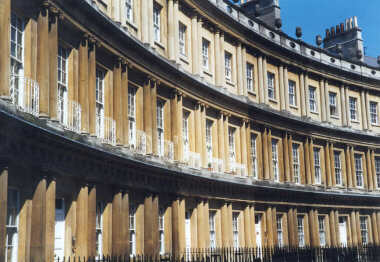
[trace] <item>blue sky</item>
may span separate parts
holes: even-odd
[[[283,25],[282,30],[290,36],[295,37],[295,29],[298,25],[302,27],[304,41],[309,43],[315,45],[315,36],[318,34],[325,36],[325,29],[334,26],[345,21],[347,17],[357,16],[359,25],[363,33],[364,45],[366,48],[366,55],[376,57],[380,55],[380,0],[280,0],[281,14]]]

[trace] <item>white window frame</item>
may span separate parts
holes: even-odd
[[[136,212],[137,210],[135,209],[137,208],[132,205],[131,204],[129,211],[129,231],[130,237],[129,241],[130,249],[130,254],[131,256],[135,256],[136,254]]]
[[[299,155],[299,151],[300,145],[296,143],[293,143],[292,146],[292,151],[293,169],[293,177],[294,183],[299,184],[300,184],[300,166]]]
[[[232,220],[233,238],[233,242],[234,248],[238,248],[239,246],[239,218],[240,212],[233,212],[232,215]]]
[[[350,113],[350,117],[351,121],[358,121],[359,117],[358,119],[357,104],[357,98],[355,97],[349,97],[349,103]]]
[[[18,189],[12,188],[8,188],[8,195],[6,223],[6,227],[5,252],[5,261],[9,261],[12,262],[17,261],[18,257],[18,244],[19,224],[20,202],[20,193]],[[15,195],[15,203],[10,204],[10,196],[9,196],[12,191]],[[8,259],[8,249],[11,249],[10,253],[12,257]],[[9,239],[11,235],[12,240]]]
[[[316,87],[310,86],[309,87],[309,107],[310,111],[316,113],[318,112],[318,108],[316,92]]]
[[[271,99],[275,100],[276,99],[275,84],[275,74],[271,72],[267,71],[267,85],[268,91],[267,89],[268,94],[268,98]]]
[[[186,46],[187,38],[187,26],[180,22],[179,23],[179,51],[180,55],[184,56],[185,58],[187,55],[187,44]]]
[[[127,0],[125,1],[126,7],[126,18],[128,22],[133,23],[134,23],[134,0]]]
[[[190,112],[185,110],[183,112],[183,120],[182,131],[183,145],[184,159],[187,160],[189,159],[190,150],[189,131],[189,122]]]
[[[161,43],[161,13],[162,7],[156,3],[154,3],[153,12],[153,22],[154,34],[154,38],[155,42],[160,43]]]
[[[363,188],[364,186],[363,168],[363,156],[360,154],[354,154],[355,166],[356,184],[357,187],[359,188]]]
[[[209,227],[210,233],[209,231],[210,237],[210,248],[214,249],[214,248],[218,247],[216,245],[216,211],[214,210],[210,210],[209,213]]]
[[[59,45],[58,50],[58,56],[57,60],[58,64],[57,69],[57,111],[58,121],[62,124],[67,125],[68,117],[68,62],[68,50]]]
[[[212,133],[213,121],[209,119],[206,119],[206,149],[208,166],[211,167],[213,159],[213,148],[212,137]]]
[[[362,245],[366,245],[369,244],[369,238],[368,221],[368,217],[366,216],[360,216],[359,221],[360,219],[360,231],[361,235]]]
[[[136,142],[137,144],[136,137],[136,91],[137,91],[135,87],[129,86],[128,89],[128,108],[129,136],[129,144],[135,148],[137,147]]]
[[[300,247],[304,247],[305,245],[305,238],[304,223],[304,219],[305,219],[304,215],[298,215],[297,218],[297,228],[298,246]]]
[[[228,129],[228,136],[229,154],[229,159],[230,163],[235,163],[236,161],[235,143],[235,136],[236,128],[234,127],[229,126]]]
[[[292,80],[288,80],[288,89],[289,101],[289,105],[293,106],[297,106],[296,88],[296,82]]]
[[[334,151],[334,163],[335,175],[336,185],[341,186],[343,185],[342,180],[342,174],[341,157],[341,152],[339,151]]]
[[[164,146],[165,142],[164,133],[164,111],[165,101],[161,100],[157,100],[156,116],[157,122],[157,152],[160,157],[164,156],[164,150],[165,150]]]
[[[337,95],[337,94],[333,92],[329,92],[329,104],[330,116],[338,116],[339,112],[338,112]]]
[[[326,241],[326,227],[325,216],[318,216],[318,228],[319,236],[320,246],[322,247],[326,246],[327,242]]]
[[[315,184],[320,185],[322,184],[321,171],[321,150],[319,147],[315,147],[313,148],[314,164],[314,170],[315,174],[314,178],[315,180]]]
[[[225,79],[228,81],[232,81],[232,54],[226,51],[225,51],[224,55],[225,65]]]
[[[202,38],[202,65],[204,70],[209,70],[209,55],[210,41],[204,38]]]
[[[375,168],[376,176],[377,188],[380,189],[380,157],[375,157]]]
[[[96,133],[97,137],[103,138],[104,136],[104,117],[105,101],[104,97],[105,89],[105,82],[104,84],[105,78],[105,73],[104,71],[100,69],[96,69],[96,121]]]
[[[10,73],[11,77],[14,76],[11,83],[10,88],[10,96],[12,101],[15,105],[22,106],[24,102],[24,83],[22,79],[24,76],[24,53],[25,47],[24,38],[25,24],[24,20],[20,18],[15,14],[11,12],[10,35]],[[15,54],[12,56],[13,50]]]
[[[275,182],[279,182],[279,174],[278,157],[278,140],[276,139],[272,139],[271,143],[272,147],[272,162],[273,174],[273,178]]]
[[[378,117],[378,103],[373,101],[370,101],[369,104],[370,114],[370,118],[371,124],[376,125],[378,125],[379,122]]]
[[[276,221],[277,234],[277,238],[278,246],[281,247],[284,245],[283,240],[283,215],[281,214],[277,214]]]
[[[105,203],[101,201],[98,201],[96,205],[96,252],[97,250],[96,255],[97,257],[101,257],[103,254],[102,250],[103,244],[103,232],[104,228],[103,223],[103,218],[105,207]]]
[[[246,66],[246,74],[247,88],[248,92],[254,92],[255,90],[254,67],[255,66],[250,63],[247,63]]]
[[[251,133],[251,139],[250,143],[251,147],[251,155],[252,171],[252,175],[254,179],[258,179],[257,164],[257,135],[253,133]]]
[[[164,215],[165,213],[163,209],[160,209],[159,212],[158,220],[159,230],[159,248],[160,255],[164,255],[165,253],[165,217]]]

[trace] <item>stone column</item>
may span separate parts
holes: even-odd
[[[149,11],[149,2],[154,0],[148,0],[146,1],[141,1],[141,8],[140,6],[141,14],[141,41],[144,43],[149,43],[150,39],[149,35],[150,29],[149,31],[150,26],[153,27],[153,24],[148,23],[150,22],[150,21],[149,17],[153,16],[153,13],[150,14]]]
[[[202,56],[202,45],[203,39],[202,34],[203,26],[203,22],[202,18],[198,16],[197,19],[197,31],[198,49],[198,59],[199,73],[201,77],[203,74]]]
[[[322,79],[320,79],[319,82],[320,99],[320,106],[321,118],[322,122],[326,122],[328,118],[327,106],[328,102],[326,100],[325,91],[324,80]]]
[[[30,243],[30,255],[31,261],[44,261],[46,254],[46,211],[46,180],[47,179],[43,178],[38,181],[33,194],[32,201],[31,231],[31,236]]]
[[[87,226],[88,232],[88,240],[87,244],[88,250],[88,255],[91,256],[96,256],[96,188],[93,184],[89,189],[88,200],[88,222]]]
[[[0,97],[6,98],[10,98],[9,80],[10,74],[10,32],[9,34],[10,29],[11,9],[11,0],[4,0],[0,2],[0,36],[1,34],[0,43],[0,52],[2,55],[2,59],[0,59]],[[1,255],[6,249],[0,251],[0,260],[3,261]]]
[[[6,226],[7,210],[7,206],[8,184],[8,168],[6,167],[7,168],[2,168],[2,170],[0,174],[0,248],[0,261],[5,261],[5,257],[6,233]],[[5,3],[1,3],[0,6],[3,4]]]
[[[310,117],[310,105],[309,98],[310,96],[309,91],[309,87],[308,72],[305,72],[304,75],[304,80],[305,84],[304,82],[305,93],[304,91],[306,101],[305,105],[306,109],[305,107],[306,116],[309,117]]]
[[[46,261],[53,261],[54,259],[54,248],[55,234],[54,236],[55,228],[55,216],[56,186],[56,182],[55,180],[51,180],[47,187],[46,192],[46,203],[45,222],[46,226],[45,233],[45,257]]]
[[[247,157],[248,159],[247,150],[247,142],[246,137],[247,139],[246,131],[246,127],[248,123],[249,120],[248,119],[244,119],[241,127],[240,130],[241,152],[241,162],[245,167],[245,171],[244,171],[243,170],[241,175],[245,176],[248,175],[247,170],[248,164]],[[244,175],[243,171],[244,172],[246,173]]]
[[[243,95],[246,96],[248,95],[247,86],[247,55],[246,48],[243,44],[242,49],[242,85]]]
[[[178,64],[179,62],[179,28],[178,24],[179,16],[179,0],[174,0],[173,10],[174,28],[174,45],[175,59]],[[152,27],[152,33],[153,31],[153,26],[150,27]],[[152,2],[152,7],[153,5],[153,0]],[[153,7],[152,9],[152,14],[153,12]],[[152,24],[153,25],[153,21]]]
[[[50,13],[49,30],[49,87],[49,106],[50,118],[53,120],[57,120],[57,76],[58,54],[58,23],[57,10],[51,8]]]
[[[152,110],[151,105],[152,107],[151,88],[151,79],[146,79],[143,89],[143,113],[144,133],[145,131],[147,137],[146,150],[147,154],[152,154]]]
[[[326,120],[327,122],[331,122],[330,115],[329,97],[328,84],[329,86],[328,80],[324,80],[324,88],[325,104],[326,116]],[[335,102],[338,103],[338,102],[339,101]]]
[[[288,74],[288,70],[287,66],[284,66],[284,85],[285,101],[285,110],[290,111],[289,98],[289,83]],[[298,96],[296,94],[296,100]],[[296,90],[295,91],[296,93]]]
[[[370,110],[369,103],[369,94],[367,90],[365,92],[365,103],[366,109],[365,113],[366,113],[367,124],[368,130],[372,131],[373,128],[372,127],[371,118],[369,110]]]
[[[75,244],[76,252],[76,256],[84,257],[83,256],[87,257],[88,255],[88,218],[88,186],[86,185],[81,187],[80,191],[77,198],[76,221],[76,240]]]
[[[128,102],[129,104],[128,97],[128,89],[129,85],[128,80],[128,75],[129,65],[127,64],[123,64],[122,68],[121,79],[121,88],[122,118],[122,142],[125,146],[129,145],[129,128],[128,109]]]
[[[121,232],[123,220],[121,211],[122,207],[122,192],[118,192],[113,195],[112,206],[112,255],[117,256],[125,255],[123,253],[121,242],[121,236],[122,230]]]
[[[241,42],[238,42],[236,49],[237,50],[236,55],[237,73],[237,77],[236,81],[237,85],[237,94],[240,95],[244,95],[243,85],[244,87],[243,80],[243,76],[242,51],[242,46]]]
[[[221,45],[220,44],[220,33],[221,33],[219,29],[216,29],[215,32],[214,41],[215,59],[215,64],[214,68],[215,72],[215,84],[216,86],[220,86],[222,85],[221,80],[220,72],[219,68],[221,63],[221,58],[222,52],[220,49]]]
[[[377,184],[377,177],[375,163],[375,155],[374,155],[375,153],[373,148],[371,151],[371,160],[372,168],[373,182],[373,186],[374,190],[375,190],[379,188],[380,188],[380,184]]]
[[[39,116],[45,118],[49,117],[49,54],[49,11],[45,5],[38,13],[37,22],[37,81],[39,85]]]
[[[151,256],[153,255],[153,218],[152,209],[153,201],[153,197],[151,194],[147,194],[149,195],[145,196],[144,203],[144,233],[143,231],[144,237],[144,245],[143,252],[144,250],[144,255]]]
[[[254,242],[252,240],[252,223],[254,223],[255,219],[251,217],[251,208],[248,204],[244,209],[244,230],[245,246],[251,248],[254,246]]]
[[[362,118],[361,120],[362,122],[362,126],[364,130],[367,130],[368,128],[367,113],[367,107],[365,99],[365,92],[363,89],[360,93],[361,105],[361,114]]]
[[[342,124],[343,126],[347,126],[347,117],[346,110],[347,112],[346,104],[346,100],[344,87],[342,84],[340,88],[340,93],[341,103],[340,112],[342,119]]]
[[[306,138],[305,142],[304,143],[305,153],[304,151],[305,159],[305,184],[312,184],[311,175],[311,169],[310,165],[312,160],[310,158],[310,147],[309,138]]]
[[[268,207],[266,211],[266,221],[267,239],[267,245],[268,247],[272,247],[274,246],[273,235],[273,224],[272,211],[272,207]]]
[[[176,44],[174,40],[175,29],[174,29],[176,25],[175,26],[174,15],[174,0],[168,0],[168,49],[169,59],[171,60],[175,60],[175,44]]]
[[[350,148],[351,165],[351,171],[352,181],[353,187],[357,187],[357,182],[356,178],[355,165],[354,148],[352,145]],[[364,160],[363,162],[363,166],[365,164]]]
[[[218,133],[218,158],[222,160],[224,164],[225,162],[226,164],[225,151],[224,144],[225,146],[224,140],[225,136],[224,135],[224,116],[222,112],[221,111],[219,117],[217,121]]]
[[[352,238],[352,243],[355,248],[358,244],[358,238],[356,222],[356,218],[355,211],[352,211],[351,214],[351,224],[350,222],[351,226]]]
[[[89,134],[89,120],[88,122],[89,116],[89,92],[88,94],[89,88],[88,75],[89,71],[88,62],[88,40],[86,37],[81,40],[79,50],[79,102],[81,106],[81,132],[85,134]]]
[[[199,41],[201,41],[201,40],[198,36],[199,32],[198,31],[197,19],[197,15],[194,13],[191,18],[192,23],[191,26],[191,30],[192,38],[191,36],[192,62],[192,66],[193,74],[196,75],[200,75],[200,69],[201,63],[199,59],[200,59],[199,52],[203,51],[199,49]],[[170,17],[169,20],[170,22]]]
[[[336,229],[335,212],[332,210],[331,209],[329,216],[329,223],[330,229],[329,227],[330,233],[330,245],[334,247],[337,247],[339,244],[337,240],[337,234]]]
[[[179,199],[174,200],[172,204],[172,241],[173,245],[172,247],[173,257],[177,257],[182,255],[185,248],[185,201],[182,199],[177,198]]]
[[[154,155],[158,155],[158,142],[157,123],[157,81],[152,81],[151,84],[151,105],[152,133],[152,151]],[[178,113],[179,120],[180,120],[182,124],[182,108]],[[182,128],[178,130],[182,131]]]
[[[267,59],[264,55],[263,60],[263,78],[264,84],[262,89],[263,95],[263,99],[264,103],[268,104],[268,82],[267,65]]]
[[[300,75],[300,98],[301,116],[303,117],[307,115],[307,114],[306,105],[307,107],[306,101],[309,99],[306,96],[305,87],[305,83],[304,79],[305,75],[303,72]]]
[[[373,178],[371,158],[371,150],[368,148],[365,156],[366,164],[367,177],[364,176],[364,180],[367,179],[367,181],[365,184],[367,185],[367,189],[370,191],[373,191],[374,189]]]
[[[121,210],[121,214],[124,219],[122,224],[121,231],[121,239],[120,244],[122,248],[123,254],[121,255],[125,255],[128,256],[130,253],[130,243],[129,224],[129,214],[129,196],[128,192],[124,192],[122,197]]]
[[[349,106],[349,89],[346,85],[345,87],[345,104],[346,112],[347,126],[350,127],[351,127],[351,122]]]
[[[377,220],[376,211],[372,212],[371,217],[373,237],[373,244],[378,246],[380,243],[379,234],[379,230]]]
[[[332,187],[333,185],[332,181],[332,177],[335,173],[333,169],[331,169],[331,164],[330,159],[331,161],[330,154],[330,146],[331,146],[330,142],[326,142],[325,149],[325,183],[325,187]]]
[[[263,153],[262,151],[263,157],[263,164],[264,178],[265,180],[269,180],[270,178],[270,166],[268,156],[269,153],[267,152],[269,151],[268,144],[269,144],[268,139],[268,130],[266,127],[263,132],[262,139],[262,145]]]
[[[220,64],[216,66],[218,66],[220,80],[220,86],[224,86],[225,84],[225,36],[224,32],[221,31],[220,34]]]
[[[225,148],[224,154],[225,160],[224,158],[225,167],[225,171],[228,172],[230,171],[229,154],[229,143],[228,130],[229,116],[226,112],[225,114],[224,125],[224,150]]]
[[[280,104],[280,109],[282,110],[286,110],[285,92],[284,79],[284,69],[283,65],[280,65],[279,68],[279,82]]]
[[[206,234],[209,232],[205,232],[205,225],[206,221],[204,219],[205,212],[204,211],[204,202],[201,200],[200,199],[197,205],[197,214],[196,219],[197,217],[197,248],[206,248]]]
[[[195,106],[195,112],[194,110],[195,118],[195,126],[194,130],[195,138],[195,153],[198,153],[200,156],[202,152],[202,136],[201,132],[198,131],[202,129],[201,116],[201,106],[198,102]]]
[[[290,158],[292,153],[293,152],[288,150],[291,149],[289,145],[288,135],[289,134],[285,133],[282,141],[283,143],[283,148],[284,168],[285,166],[284,175],[284,181],[286,182],[290,182],[292,181],[290,169],[290,165],[292,165],[292,162],[290,162]]]
[[[94,39],[90,39],[89,51],[88,58],[88,97],[89,109],[88,114],[89,132],[91,136],[95,136],[96,132],[96,96],[95,92],[96,86],[96,50],[97,44],[95,40]]]
[[[345,149],[345,156],[346,170],[345,174],[346,174],[347,187],[350,188],[354,187],[353,186],[352,175],[351,164],[351,160],[350,147],[348,144]]]
[[[201,139],[202,143],[201,150],[202,148],[201,160],[202,166],[203,168],[207,168],[208,165],[207,160],[206,141],[206,105],[202,103],[201,106],[201,130],[199,131],[201,134]]]
[[[113,73],[113,90],[114,88],[113,105],[114,119],[116,123],[116,144],[120,146],[122,145],[122,127],[123,129],[122,122],[122,88],[121,83],[122,71],[122,67],[121,60],[119,59],[114,66]]]
[[[258,74],[259,80],[258,95],[258,99],[259,103],[265,103],[264,96],[264,77],[263,68],[263,56],[261,55],[259,55],[258,60]]]

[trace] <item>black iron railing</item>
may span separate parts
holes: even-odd
[[[144,262],[380,262],[380,246],[362,246],[360,247],[325,247],[315,248],[307,247],[293,248],[289,247],[273,248],[268,247],[262,248],[229,248],[199,249],[189,250],[178,256],[168,254],[157,256],[138,255],[134,256],[117,256],[87,257],[71,257],[55,258],[56,262]]]

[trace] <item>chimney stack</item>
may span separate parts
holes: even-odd
[[[338,50],[340,50],[340,54],[342,57],[354,60],[364,61],[364,56],[359,56],[360,53],[364,53],[363,41],[362,36],[362,31],[358,25],[358,21],[356,16],[345,19],[345,23],[339,23],[338,25],[334,26],[329,29],[326,29],[326,36],[324,40],[324,49],[332,53],[338,54]],[[342,48],[337,48],[339,46]]]
[[[279,23],[278,22],[280,18],[281,20],[279,1],[277,0],[248,0],[246,1],[241,1],[241,2],[240,6],[245,14],[249,17],[253,18],[257,18],[265,23],[270,26],[275,27],[273,28],[278,28]]]

